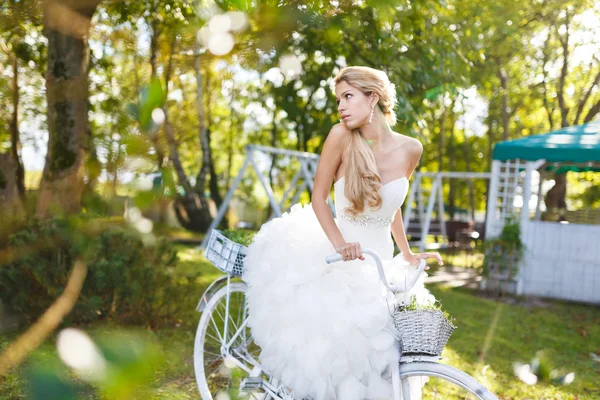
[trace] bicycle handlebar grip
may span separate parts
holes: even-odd
[[[374,250],[367,248],[362,249],[363,254],[371,255],[375,260],[381,280],[387,288],[389,290],[393,292],[400,292],[398,291],[406,292],[410,291],[416,284],[419,278],[424,271],[426,264],[425,260],[421,259],[417,268],[410,280],[410,282],[405,282],[404,287],[400,287],[387,281],[381,260],[379,256]],[[342,254],[335,253],[326,257],[327,264],[329,264],[343,260]]]
[[[338,253],[334,253],[326,257],[326,263],[329,264],[340,261],[343,259],[342,255]]]

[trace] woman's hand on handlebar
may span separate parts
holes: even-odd
[[[403,254],[403,258],[411,265],[418,266],[419,262],[421,259],[425,260],[430,258],[434,258],[440,266],[444,265],[441,255],[437,252],[413,253],[412,252],[406,255]],[[426,265],[425,270],[430,269]]]
[[[362,254],[362,250],[360,244],[357,242],[345,242],[337,246],[334,246],[336,252],[342,256],[343,261],[349,261],[357,259],[366,260]]]

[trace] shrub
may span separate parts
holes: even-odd
[[[97,225],[98,220],[80,218],[70,219],[55,218],[46,220],[32,219],[26,227],[9,236],[8,245],[3,251],[19,253],[16,258],[0,266],[0,299],[11,308],[30,321],[39,317],[64,290],[75,258],[82,257],[88,264],[88,273],[78,301],[69,318],[74,323],[87,322],[99,319],[113,319],[126,323],[147,324],[153,326],[173,318],[178,296],[173,277],[173,270],[177,260],[175,248],[165,240],[159,239],[151,244],[145,244],[141,235],[130,228],[120,225]]]

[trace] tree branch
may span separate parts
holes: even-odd
[[[590,109],[584,120],[584,123],[587,123],[591,121],[600,111],[600,98]]]
[[[543,50],[543,60],[542,64],[543,82],[543,96],[544,108],[546,109],[550,130],[554,127],[554,123],[553,118],[554,108],[550,106],[547,93],[547,84],[548,76],[547,72],[545,68],[548,62],[549,56],[548,50],[551,37],[551,33],[549,30],[545,43]]]
[[[168,108],[166,103],[163,108],[163,111],[165,115],[164,126],[169,146],[169,157],[172,162],[178,178],[179,183],[181,184],[187,193],[191,193],[192,189],[191,185],[182,165],[179,155],[178,143],[176,142],[174,131],[168,115]],[[177,35],[173,34],[166,71],[165,72],[165,83],[167,88],[165,91],[165,98],[168,93],[168,87],[172,71],[173,56],[177,43]]]
[[[585,105],[589,99],[589,97],[590,97],[594,87],[600,82],[600,70],[599,70],[590,86],[579,103],[574,123],[577,125],[579,124],[579,120],[583,111]]]
[[[564,97],[564,89],[566,78],[568,71],[568,64],[569,50],[568,46],[569,38],[569,15],[566,11],[565,21],[565,25],[566,31],[563,39],[558,31],[558,26],[556,27],[557,33],[558,38],[561,43],[563,50],[563,64],[561,69],[561,73],[559,79],[559,84],[557,94],[559,106],[561,114],[561,126],[565,127],[569,126],[568,120],[567,118],[569,110],[566,104]]]
[[[22,363],[29,354],[43,343],[52,332],[59,327],[65,316],[69,314],[77,301],[87,274],[87,264],[81,260],[77,259],[70,274],[67,284],[63,292],[56,300],[32,326],[12,343],[7,348],[0,356],[0,376],[7,374],[10,370]]]

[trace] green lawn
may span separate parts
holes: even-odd
[[[444,306],[456,319],[457,328],[445,349],[443,362],[459,368],[472,375],[486,385],[502,399],[600,399],[600,363],[594,361],[590,353],[600,354],[600,311],[597,307],[557,302],[548,302],[543,306],[532,306],[527,302],[508,304],[489,300],[473,295],[470,291],[436,287],[430,289],[442,302]],[[513,372],[513,362],[529,363],[538,350],[544,350],[554,366],[563,368],[567,372],[575,372],[575,380],[571,385],[557,387],[543,383],[531,387],[515,379]]]
[[[480,380],[502,399],[600,399],[600,363],[593,360],[590,353],[600,354],[600,311],[597,307],[546,301],[541,306],[518,300],[512,303],[491,301],[466,290],[437,287],[430,288],[456,320],[458,328],[453,335],[444,353],[443,362],[463,370]],[[199,315],[194,310],[202,291],[220,272],[209,264],[193,248],[180,246],[179,251],[181,262],[177,271],[181,288],[190,294],[182,308],[179,326],[164,327],[158,331],[145,333],[158,343],[164,357],[163,362],[153,373],[140,399],[197,399],[192,357],[195,328]],[[514,377],[512,364],[516,361],[527,362],[542,348],[555,365],[563,367],[567,372],[575,372],[575,381],[569,386],[555,387],[545,383],[530,387]],[[7,377],[0,379],[0,399],[24,399],[25,387],[24,368],[20,368]],[[81,328],[94,337],[104,331],[127,329],[103,323]],[[51,338],[36,353],[36,357],[56,355],[55,338]],[[13,334],[0,337],[0,349],[14,338]],[[85,398],[95,399],[100,397],[84,390]]]

